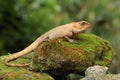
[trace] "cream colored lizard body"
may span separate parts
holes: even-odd
[[[50,39],[62,37],[66,37],[70,38],[71,37],[75,34],[77,34],[87,29],[90,25],[91,24],[85,21],[81,21],[79,22],[73,22],[65,25],[59,26],[55,28],[52,29],[36,39],[33,43],[26,48],[21,51],[11,55],[10,57],[6,58],[4,63],[8,66],[16,66],[21,67],[19,66],[23,67],[21,66],[26,66],[30,65],[30,63],[26,64],[12,64],[8,62],[11,61],[15,59],[28,53],[32,51],[40,44],[44,41],[48,39]]]

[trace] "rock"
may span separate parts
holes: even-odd
[[[101,77],[105,75],[108,70],[108,68],[107,67],[97,66],[92,66],[94,67],[90,67],[86,70],[85,74],[86,78],[86,80],[92,80],[96,79],[97,80],[99,76],[100,77]]]
[[[82,80],[120,80],[120,74],[107,74],[108,68],[107,67],[99,66],[91,66],[93,67],[89,67],[86,71],[85,74],[85,78],[79,79]]]
[[[98,65],[105,66],[109,67],[114,56],[114,51],[108,42],[108,41],[105,40],[99,37],[92,34],[83,34],[81,33],[77,38],[77,42],[73,43],[68,42],[68,41],[63,38],[55,39],[51,40],[48,42],[44,42],[41,44],[35,49],[35,53],[36,53],[33,58],[33,61],[31,67],[34,70],[38,70],[43,72],[47,72],[51,74],[52,75],[63,75],[71,73],[79,73],[83,75],[84,75],[85,70],[89,67],[94,65]]]
[[[9,67],[7,66],[3,63],[6,57],[9,57],[7,56],[1,56],[0,59],[0,80],[54,80],[51,76],[46,73],[37,73],[30,71],[26,68],[20,67]],[[27,57],[23,57],[14,61],[11,62],[16,64],[17,63],[21,63],[22,65],[23,62],[26,63],[31,59]]]

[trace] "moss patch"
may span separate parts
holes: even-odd
[[[9,57],[7,56],[1,56],[0,59],[0,80],[54,80],[52,77],[47,74],[43,73],[37,73],[27,70],[27,68],[17,67],[9,67],[7,66],[3,63],[6,57]],[[26,56],[24,57],[23,57],[14,61],[11,62],[13,63],[17,63],[15,64],[20,63],[24,63],[22,62],[27,63],[29,60],[30,62],[30,57]]]
[[[88,67],[94,65],[98,65],[105,66],[109,67],[112,60],[114,56],[114,52],[112,48],[108,42],[108,41],[105,40],[99,37],[92,34],[80,34],[76,43],[71,43],[62,38],[58,39],[54,39],[49,41],[50,42],[44,42],[35,49],[35,53],[36,53],[33,58],[33,61],[32,68],[35,69],[42,71],[51,71],[51,70],[55,71],[66,72],[70,73],[71,72],[82,72]]]

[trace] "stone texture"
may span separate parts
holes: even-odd
[[[85,78],[79,79],[82,80],[120,80],[120,74],[107,74],[108,68],[107,67],[99,66],[91,66],[93,67],[89,67],[85,72]]]

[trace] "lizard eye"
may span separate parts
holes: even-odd
[[[87,23],[84,21],[83,21],[79,23],[82,27],[83,26]]]

